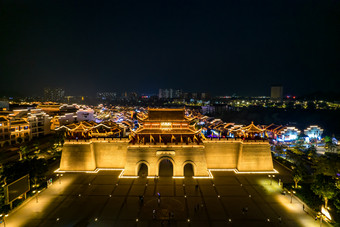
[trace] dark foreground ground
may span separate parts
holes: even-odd
[[[56,180],[50,188],[40,193],[38,197],[26,202],[22,207],[9,215],[6,220],[6,227],[31,226],[175,226],[292,226],[319,226],[320,224],[302,210],[302,205],[295,200],[291,204],[289,195],[281,195],[277,181],[281,179],[286,182],[290,180],[289,174],[279,166],[274,167],[280,172],[274,179],[271,185],[267,174],[256,175],[252,174],[244,175],[238,175],[233,172],[213,172],[215,179],[201,179],[195,180],[191,178],[181,179],[174,179],[167,177],[160,177],[158,181],[146,178],[132,179],[118,179],[119,171],[102,171],[96,174],[79,173],[65,174],[60,181]],[[144,202],[140,203],[140,196],[144,196]],[[160,196],[160,203],[158,203],[158,192]]]

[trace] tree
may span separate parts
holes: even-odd
[[[316,150],[315,146],[313,145],[307,149],[307,154],[308,158],[313,160],[317,157]]]
[[[321,174],[323,174],[327,176],[330,176],[335,179],[340,177],[338,175],[340,172],[340,155],[331,153],[329,153],[327,154],[322,156],[317,159],[316,160],[314,168],[315,168],[315,173],[316,175]]]
[[[337,149],[337,145],[334,143],[332,138],[328,136],[326,136],[325,139],[325,148],[327,152],[335,153]]]
[[[301,169],[296,167],[293,171],[293,179],[295,183],[295,188],[297,188],[298,184],[298,182],[302,180],[303,178],[303,173]]]
[[[27,155],[29,152],[29,150],[27,146],[25,145],[21,146],[20,145],[18,152],[20,156],[19,161],[23,161],[21,160],[26,159]]]
[[[285,155],[286,154],[285,149],[286,148],[282,145],[276,145],[275,148],[276,153],[280,155]]]
[[[338,191],[335,185],[335,183],[332,177],[323,175],[324,174],[317,174],[315,178],[311,188],[314,193],[320,197],[325,201],[325,206],[327,209],[328,205],[328,201],[336,196]]]

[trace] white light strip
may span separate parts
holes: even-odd
[[[249,172],[251,171],[246,172],[248,171],[242,172],[244,171],[239,171],[236,169],[233,171],[237,174],[272,174],[276,173],[275,174],[279,173],[277,170],[273,169],[273,171],[257,171]]]
[[[119,178],[139,178],[139,176],[124,176],[124,169],[118,168],[97,168],[93,171],[61,171],[59,167],[58,169],[53,172],[56,173],[98,173],[100,171],[121,171],[121,172],[118,177]]]
[[[274,171],[239,171],[236,169],[208,169],[208,172],[209,176],[194,176],[191,178],[196,179],[213,179],[214,177],[211,171],[221,171],[219,172],[226,171],[232,171],[236,174],[278,174],[279,172],[275,169],[272,170]],[[97,168],[93,171],[61,171],[59,167],[58,169],[53,172],[56,173],[97,173],[100,171],[121,171],[121,172],[118,177],[119,178],[126,178],[135,179],[140,177],[138,176],[124,176],[124,173],[125,169],[109,168]],[[176,179],[183,179],[186,177],[182,176],[174,176],[171,178]],[[148,179],[160,177],[158,176],[147,176]]]

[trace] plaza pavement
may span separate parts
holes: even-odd
[[[236,174],[232,172],[213,172],[215,179],[200,179],[196,180],[191,178],[177,179],[160,177],[158,181],[144,178],[132,179],[118,179],[119,171],[102,171],[96,174],[76,173],[68,173],[63,176],[60,181],[55,181],[52,186],[39,194],[38,199],[34,198],[12,213],[6,218],[6,227],[35,226],[151,226],[166,226],[289,226],[293,227],[300,226],[312,227],[320,226],[319,222],[305,212],[299,202],[294,199],[290,204],[290,196],[280,194],[280,189],[277,182],[279,178],[284,182],[291,181],[289,174],[286,170],[279,166],[274,166],[281,173],[276,175],[271,185],[267,174]],[[144,203],[140,203],[139,196],[144,196]],[[242,212],[242,208],[248,208],[248,212]],[[157,193],[160,193],[160,203],[159,205]],[[173,219],[168,217],[173,211]]]

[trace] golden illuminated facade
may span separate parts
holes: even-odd
[[[150,177],[160,175],[162,166],[165,161],[172,166],[172,177],[184,177],[186,167],[190,166],[193,170],[193,177],[211,178],[211,170],[232,170],[238,173],[270,173],[274,172],[269,142],[261,139],[259,135],[266,132],[253,124],[241,128],[244,138],[215,138],[207,139],[196,129],[192,118],[185,116],[185,109],[149,109],[148,115],[140,114],[139,119],[139,128],[130,135],[129,139],[115,138],[93,138],[95,126],[86,123],[70,126],[63,126],[70,140],[65,142],[59,171],[80,171],[95,172],[101,169],[110,169],[123,170],[120,177],[138,177],[142,168],[146,168],[146,175]],[[82,137],[75,140],[75,135],[82,133]]]
[[[191,118],[185,116],[185,109],[149,109],[149,115],[143,118],[139,118],[140,126],[133,135],[131,139],[131,144],[138,144],[143,143],[145,144],[149,142],[156,144],[157,143],[176,143],[174,144],[183,143],[187,144],[192,143],[200,144],[202,141],[200,134],[200,131],[196,130]]]
[[[99,123],[83,121],[79,123],[74,123],[56,128],[56,131],[63,131],[67,140],[88,140],[94,138],[100,138],[119,137],[122,130],[116,123],[109,121],[98,124]]]
[[[10,122],[8,118],[4,116],[0,116],[0,147],[7,146],[5,145],[10,145]]]

